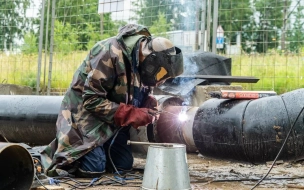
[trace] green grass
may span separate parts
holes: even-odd
[[[303,74],[304,76],[304,59],[301,55],[297,56],[291,55],[267,54],[269,55],[255,55],[251,56],[247,55],[231,56],[232,60],[232,76],[253,76],[260,79],[258,82],[253,84],[249,83],[234,83],[237,85],[242,85],[244,90],[273,90],[280,94],[296,89],[304,87]],[[4,54],[0,54],[0,83],[5,83],[29,86],[35,88],[37,79],[38,68],[37,64],[38,60],[38,55],[23,55],[21,54],[8,56]],[[63,94],[70,83],[73,75],[75,71],[82,62],[88,52],[75,52],[69,55],[65,55],[58,53],[53,54],[51,87],[52,91]],[[42,56],[40,86],[41,89],[46,88],[48,83],[49,65],[49,57]],[[44,68],[46,68],[46,72],[44,74]]]
[[[38,68],[38,55],[24,55],[20,54],[16,55],[10,55],[0,54],[0,83],[4,83],[22,85],[29,86],[36,89],[37,78]],[[82,62],[88,52],[76,52],[72,54],[65,55],[58,53],[53,54],[51,78],[51,91],[58,92],[62,94],[65,92],[71,81],[75,71]],[[40,88],[46,90],[48,84],[49,72],[49,58],[47,55],[46,60],[44,55],[42,55],[40,81]]]
[[[304,87],[303,75],[304,69],[304,59],[300,55],[298,56],[288,55],[288,56],[276,54],[272,54],[270,55],[258,55],[250,56],[246,55],[238,56],[232,56],[232,75],[237,76],[252,76],[256,77],[260,79],[257,83],[252,84],[246,83],[242,83],[243,88],[247,90],[273,90],[280,94],[296,89]]]

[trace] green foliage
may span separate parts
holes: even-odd
[[[0,39],[0,50],[2,50],[9,47],[4,47],[3,44],[6,43],[7,45],[13,43],[16,38],[20,40],[23,36],[23,32],[29,30],[31,24],[30,19],[25,17],[26,10],[28,9],[30,4],[30,0],[24,0],[14,1],[4,0],[6,1],[1,1],[0,6]]]
[[[241,32],[242,40],[244,41],[249,40],[247,41],[252,41],[252,33],[251,31],[255,24],[254,21],[253,13],[253,9],[250,8],[250,1],[248,0],[231,0],[227,1],[220,1],[219,6],[220,11],[219,12],[219,23],[223,28],[225,32],[226,41],[230,43],[231,44],[235,44],[236,42],[236,38],[238,33]],[[246,48],[248,47],[244,47],[242,48]]]
[[[56,0],[56,21],[59,21],[64,26],[68,26],[73,30],[73,34],[76,34],[76,38],[78,45],[76,45],[78,50],[86,50],[90,49],[92,44],[94,44],[98,41],[117,34],[117,30],[122,22],[118,21],[114,22],[111,18],[111,13],[106,13],[101,15],[97,13],[98,7],[98,0]],[[45,17],[44,26],[46,31],[47,17],[47,6],[45,6]],[[50,39],[51,31],[51,27],[49,26],[48,38]],[[61,39],[65,41],[66,37],[65,35]]]
[[[54,50],[62,53],[67,54],[71,52],[76,50],[78,46],[77,35],[74,28],[68,23],[65,24],[65,25],[61,22],[56,20],[55,22],[54,35],[54,41],[55,47],[54,45]]]
[[[127,23],[123,21],[116,21],[118,22],[113,22],[112,29],[108,31],[104,32],[101,33],[100,31],[96,32],[94,27],[89,23],[87,23],[85,34],[88,35],[85,37],[89,40],[85,46],[85,49],[89,49],[93,47],[97,41],[103,40],[113,36],[117,35],[117,30],[118,32],[119,27],[126,25]]]
[[[193,19],[188,19],[191,17],[195,17],[195,12],[192,6],[196,7],[195,6],[193,2],[193,0],[192,1],[188,0],[182,5],[179,0],[165,0],[167,1],[159,0],[143,0],[139,1],[134,1],[132,2],[134,7],[136,7],[135,11],[136,17],[132,18],[135,20],[140,24],[144,25],[148,27],[153,26],[154,22],[158,20],[158,16],[160,12],[164,14],[167,23],[171,23],[174,30],[180,29],[184,29],[186,28],[183,24],[181,27],[181,23],[183,23],[188,24],[185,22],[189,21],[192,23],[191,26],[193,25]],[[183,13],[185,14],[180,14]]]
[[[158,18],[158,19],[154,21],[153,20],[153,24],[149,29],[149,31],[155,36],[159,36],[167,38],[168,37],[166,33],[168,30],[169,32],[169,30],[172,25],[173,24],[168,24],[166,19],[164,13],[160,13],[159,11]]]
[[[250,45],[242,44],[243,49],[247,52],[251,52],[251,48],[255,43],[256,51],[260,53],[266,53],[270,49],[277,49],[280,41],[284,42],[284,37],[287,24],[286,21],[287,17],[293,12],[290,12],[292,8],[291,6],[292,0],[282,0],[284,1],[270,0],[227,0],[223,1],[220,1],[219,24],[224,28],[225,32],[225,36],[233,45],[237,32],[241,32],[243,42],[252,42]]]
[[[283,8],[287,9],[289,8],[291,4],[291,0],[278,1],[276,0],[255,0],[254,3],[255,11],[258,12],[258,21],[259,21],[253,29],[254,29],[254,38],[253,38],[257,43],[257,51],[266,53],[268,48],[275,48],[279,46],[278,42],[281,37],[281,32],[283,24],[284,18],[284,11],[282,11]]]
[[[300,53],[300,52],[303,53],[304,43],[303,27],[304,23],[303,21],[304,13],[303,15],[304,6],[302,5],[298,5],[295,11],[294,17],[295,15],[295,20],[293,26],[293,28],[287,31],[287,41],[289,41],[289,50],[293,52]]]
[[[28,72],[30,73],[26,73],[25,76],[22,77],[25,79],[21,80],[21,85],[28,86],[34,88],[36,88],[37,79],[37,75],[36,72]]]
[[[87,32],[87,36],[89,40],[85,47],[85,49],[89,49],[94,46],[94,44],[100,40],[101,40],[100,36],[104,36],[99,33],[101,32],[95,32],[93,26],[89,23],[87,23],[86,32]]]
[[[29,32],[25,34],[24,39],[24,43],[21,47],[22,52],[25,54],[30,54],[37,53],[38,51],[37,42],[37,38],[33,32]]]
[[[73,28],[75,33],[77,33],[77,39],[79,43],[78,47],[81,51],[83,49],[85,50],[87,45],[85,44],[90,41],[87,34],[87,24],[89,23],[95,33],[100,33],[100,16],[97,12],[98,1],[94,0],[59,0],[61,1],[56,1],[56,10],[57,20],[61,22],[65,25],[68,23],[70,24],[71,28]]]

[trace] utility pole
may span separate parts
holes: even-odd
[[[216,53],[216,39],[217,35],[218,19],[218,2],[219,2],[218,0],[214,0],[213,15],[213,27],[212,42],[212,52],[215,53]]]
[[[211,19],[211,0],[208,0],[208,5],[207,3],[208,8],[207,15],[207,25],[206,23],[207,27],[207,37],[206,35],[207,41],[207,46],[206,51],[210,51],[211,47],[210,42],[210,34],[211,28],[210,30],[211,26],[210,27]]]
[[[55,21],[56,17],[55,13],[56,5],[56,0],[52,0],[52,13],[51,28],[50,45],[50,51],[49,66],[48,83],[47,91],[47,95],[50,95],[51,91],[52,72],[53,57],[54,41],[54,35]]]
[[[196,29],[195,34],[195,43],[194,50],[196,51],[198,50],[199,38],[199,8],[198,3],[199,5],[199,0],[196,0],[196,14],[195,27],[195,31]]]
[[[36,95],[39,95],[40,89],[40,84],[41,68],[42,54],[43,38],[44,24],[45,1],[46,0],[42,0],[42,5],[41,16],[40,27],[39,44],[38,62],[37,78],[36,85]]]
[[[201,42],[200,49],[201,51],[205,51],[205,25],[206,21],[205,23],[206,17],[206,0],[202,0],[202,6],[201,21]]]

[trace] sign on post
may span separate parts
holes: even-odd
[[[216,43],[216,48],[219,49],[223,49],[224,47],[224,31],[222,27],[221,26],[220,24],[217,28],[217,32]]]

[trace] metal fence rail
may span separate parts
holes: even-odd
[[[34,88],[37,94],[63,94],[70,83],[74,72],[85,57],[91,47],[98,41],[115,35],[120,27],[128,23],[136,23],[148,26],[152,34],[169,38],[185,52],[200,51],[211,51],[232,58],[232,75],[237,76],[254,76],[261,79],[257,84],[241,84],[246,90],[274,90],[281,93],[304,87],[303,76],[303,50],[304,35],[303,31],[304,13],[304,0],[204,0],[86,0],[21,0],[17,1],[9,0],[0,4],[0,83],[9,83],[30,86]]]

